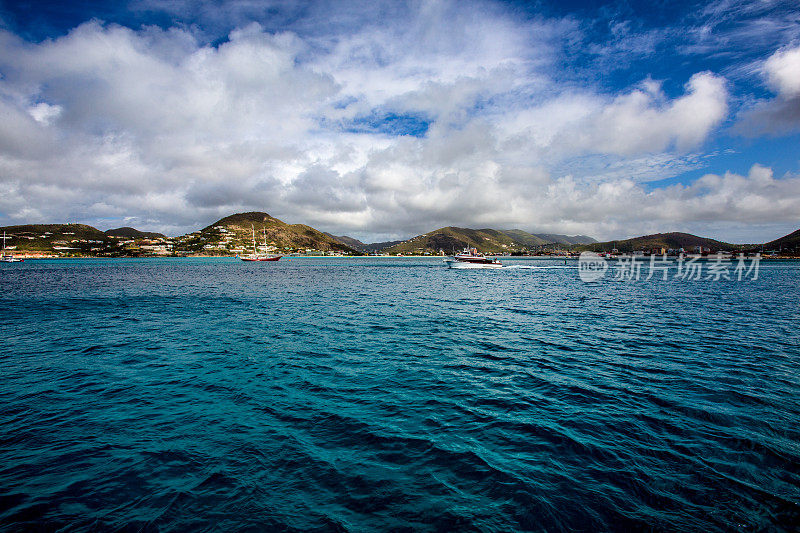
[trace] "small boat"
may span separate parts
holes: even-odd
[[[495,258],[488,257],[481,253],[475,248],[466,247],[461,253],[455,255],[451,258],[445,260],[449,267],[455,269],[467,269],[490,268],[502,268],[503,264]]]
[[[5,249],[5,245],[7,237],[6,238],[6,233],[4,230],[3,236],[3,240],[2,251],[0,251],[0,262],[7,262],[11,263],[16,262],[24,262],[24,259],[20,258],[15,258],[13,254],[6,254]]]
[[[254,227],[252,224],[251,226],[253,233],[253,253],[248,256],[237,256],[240,260],[245,261],[254,261],[258,262],[271,261],[277,261],[281,259],[282,255],[259,255],[257,252]],[[265,246],[266,248],[266,233],[264,233]]]
[[[279,255],[275,256],[237,256],[240,260],[245,261],[278,261],[282,256]]]

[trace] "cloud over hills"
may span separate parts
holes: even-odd
[[[779,135],[794,131],[800,131],[800,45],[793,47],[783,48],[777,51],[766,60],[761,67],[760,71],[766,83],[776,96],[772,98],[759,100],[749,109],[744,110],[740,121],[736,126],[736,131],[744,136],[751,137],[763,135]]]
[[[691,182],[652,187],[643,182],[671,178],[707,165],[708,146],[730,118],[735,80],[701,67],[663,81],[636,67],[632,82],[611,88],[588,79],[565,51],[589,39],[586,23],[573,16],[521,15],[492,2],[441,2],[398,4],[375,3],[364,16],[353,3],[334,9],[317,2],[303,12],[278,2],[269,19],[247,2],[229,4],[226,33],[210,37],[212,4],[196,4],[196,24],[128,26],[91,19],[62,34],[34,42],[6,29],[0,33],[0,188],[0,217],[3,223],[76,220],[102,226],[132,225],[172,233],[236,211],[265,210],[280,218],[369,239],[404,236],[447,225],[513,227],[605,237],[665,228],[691,230],[713,223],[770,227],[796,224],[800,193],[796,176],[774,177],[763,160],[751,160],[747,175],[722,169]],[[756,102],[741,121],[751,121],[797,99],[796,49],[784,46],[771,51],[763,63],[764,81],[777,96]],[[594,41],[592,54],[621,53],[620,39],[636,37],[629,25],[614,32],[613,41]],[[628,52],[637,56],[658,54],[656,41]],[[133,6],[144,13],[157,7],[139,2]]]

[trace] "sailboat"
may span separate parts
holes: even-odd
[[[257,252],[254,227],[251,223],[253,243],[253,253],[248,256],[236,256],[243,261],[277,261],[283,256],[279,255],[259,255]],[[266,249],[266,233],[264,230],[264,243]]]
[[[11,254],[6,254],[5,249],[5,245],[7,237],[6,238],[6,233],[4,230],[3,237],[3,241],[2,250],[0,253],[0,262],[22,262],[25,260],[21,258],[16,258]]]

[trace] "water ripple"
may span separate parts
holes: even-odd
[[[794,530],[800,521],[800,347],[797,263],[767,263],[758,283],[649,282],[581,284],[573,267],[557,263],[512,261],[514,268],[488,272],[446,270],[438,260],[294,259],[263,268],[229,260],[34,261],[0,267],[0,334],[6,343],[0,357],[3,386],[0,393],[0,529],[139,530],[413,531]]]

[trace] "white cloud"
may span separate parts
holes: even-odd
[[[56,105],[52,105],[42,102],[31,106],[28,111],[31,116],[38,122],[45,125],[49,125],[54,120],[61,114],[62,110],[61,106]]]
[[[748,235],[747,228],[769,227],[774,238],[795,229],[800,221],[800,177],[792,176],[776,179],[771,169],[754,164],[747,176],[730,173],[720,175],[708,174],[690,185],[676,185],[649,191],[633,181],[623,179],[592,184],[581,184],[568,177],[553,180],[541,193],[537,203],[538,227],[553,228],[563,227],[575,232],[586,232],[588,228],[594,227],[599,237],[619,237],[666,231],[696,231],[705,227],[704,235],[709,233],[709,228],[724,229],[728,235]]]
[[[776,135],[789,133],[800,129],[800,45],[793,48],[789,47],[778,50],[767,59],[763,64],[761,72],[767,84],[776,94],[776,98],[759,100],[739,113],[738,121],[734,128],[735,133],[748,137],[754,137],[767,134]]]
[[[778,94],[786,98],[792,98],[800,95],[800,46],[793,48],[789,48],[780,50],[767,59],[764,65],[764,70],[768,81]]]
[[[610,100],[595,94],[567,94],[549,101],[542,106],[525,109],[516,114],[516,118],[506,122],[509,136],[520,135],[529,136],[539,148],[551,152],[555,150],[565,157],[585,153],[596,153],[627,156],[645,153],[663,152],[673,148],[682,151],[697,147],[726,116],[727,106],[727,92],[722,79],[710,73],[694,74],[686,86],[687,94],[668,102],[661,92],[654,92],[652,85],[644,90],[637,89]]]
[[[792,218],[759,208],[762,198],[775,198],[794,208],[796,180],[721,177],[719,183],[647,192],[638,182],[670,177],[701,164],[695,152],[726,117],[728,97],[725,79],[708,72],[695,73],[687,82],[683,94],[669,98],[651,78],[618,93],[560,86],[555,78],[561,41],[574,38],[575,24],[569,20],[519,23],[482,4],[436,2],[410,7],[402,23],[365,23],[355,31],[305,34],[269,30],[257,24],[242,24],[217,46],[205,45],[194,28],[128,28],[91,21],[56,39],[31,44],[7,32],[0,33],[0,146],[0,212],[6,222],[77,220],[98,223],[111,218],[148,229],[186,231],[238,210],[265,210],[288,221],[306,223],[336,232],[378,236],[406,235],[449,224],[508,227],[595,234],[599,237],[646,226],[652,221],[675,223],[710,220],[709,215],[738,223]],[[394,135],[346,126],[390,114],[419,117],[431,122],[425,136]],[[735,203],[730,190],[754,199],[752,204]]]

